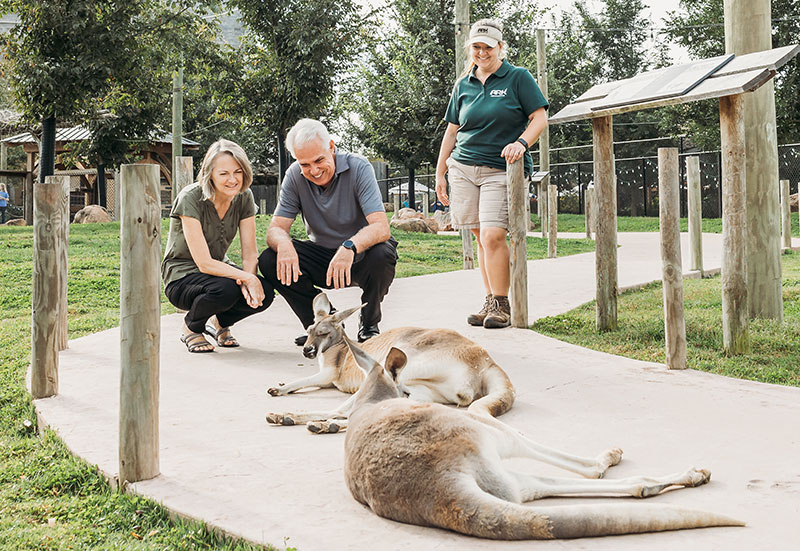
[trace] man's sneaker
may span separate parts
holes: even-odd
[[[468,324],[475,326],[482,326],[491,306],[493,297],[491,293],[486,295],[484,304],[480,311],[474,314],[470,314],[467,318]]]
[[[486,328],[499,328],[508,327],[510,324],[510,306],[507,296],[494,296],[489,311],[484,320],[483,326]]]

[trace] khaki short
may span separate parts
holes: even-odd
[[[447,161],[450,190],[450,203],[451,221],[454,228],[463,229],[470,229],[482,227],[497,227],[508,229],[508,212],[506,174],[504,170],[482,166],[476,166],[466,165],[457,161],[451,157]]]

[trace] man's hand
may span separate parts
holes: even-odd
[[[277,277],[283,285],[288,286],[292,283],[297,282],[299,277],[302,273],[299,267],[299,259],[295,249],[291,241],[287,241],[280,244],[277,251]]]
[[[250,308],[256,308],[262,305],[265,297],[265,293],[262,285],[259,279],[254,275],[247,278],[237,279],[236,282],[240,287],[242,294]]]
[[[336,289],[343,288],[349,286],[351,281],[351,267],[353,263],[355,254],[352,250],[340,246],[337,252],[331,260],[326,275],[326,285],[332,286]]]

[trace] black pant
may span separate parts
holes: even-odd
[[[176,307],[187,311],[185,318],[186,325],[192,332],[203,333],[207,320],[215,314],[221,327],[228,327],[250,315],[263,311],[271,304],[274,298],[274,288],[259,275],[265,294],[263,305],[252,309],[247,303],[238,284],[233,279],[200,273],[193,273],[171,283],[165,288],[165,293],[170,302]]]
[[[306,329],[314,323],[312,303],[314,298],[321,291],[316,287],[333,288],[326,284],[326,276],[329,264],[338,249],[329,249],[308,241],[291,240],[298,255],[301,274],[296,283],[284,287],[277,276],[277,253],[268,247],[259,256],[259,268],[262,274],[286,300]],[[397,259],[397,242],[392,237],[386,242],[377,244],[365,251],[357,254],[351,269],[351,286],[357,286],[362,289],[361,302],[367,304],[361,311],[362,324],[366,326],[377,325],[381,319],[381,302],[386,294],[394,278]]]

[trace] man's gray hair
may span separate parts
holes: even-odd
[[[320,121],[313,119],[305,118],[300,120],[291,128],[286,137],[285,144],[291,155],[295,157],[295,150],[297,146],[302,146],[317,139],[322,141],[323,146],[327,148],[331,140],[330,134],[324,125]]]

